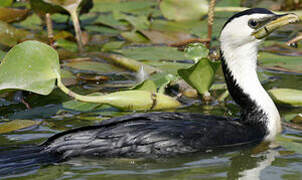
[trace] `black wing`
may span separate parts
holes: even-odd
[[[141,157],[168,156],[192,152],[205,151],[209,149],[246,144],[257,141],[261,141],[264,135],[260,129],[256,127],[247,126],[242,124],[237,121],[227,120],[226,118],[214,116],[206,116],[198,114],[182,113],[154,112],[156,113],[143,113],[114,118],[104,121],[99,126],[89,126],[61,133],[50,138],[47,142],[43,144],[45,151],[54,152],[62,155],[63,159],[78,156],[123,157]]]

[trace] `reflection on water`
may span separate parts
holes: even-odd
[[[95,159],[77,158],[64,163],[49,166],[18,175],[1,177],[7,179],[13,179],[19,176],[22,179],[109,179],[118,179],[123,178],[123,180],[148,179],[177,179],[181,180],[194,179],[239,179],[246,180],[269,179],[302,179],[302,155],[291,153],[285,153],[284,149],[280,148],[269,148],[265,145],[258,145],[260,146],[225,152],[214,152],[207,154],[196,154],[179,157],[159,159]]]
[[[164,179],[175,180],[202,179],[264,179],[274,180],[283,179],[302,180],[302,155],[289,151],[282,147],[276,148],[269,148],[264,145],[256,147],[251,147],[238,149],[225,152],[215,152],[207,154],[193,154],[184,156],[165,159],[138,159],[134,160],[124,159],[91,159],[79,158],[63,163],[41,167],[41,168],[10,176],[4,177],[0,177],[0,179],[35,179],[39,180],[68,179],[110,179],[137,180],[141,179],[148,180],[160,180]],[[69,129],[92,124],[98,122],[95,120],[108,116],[115,116],[124,115],[125,113],[111,111],[107,111],[88,113],[71,113],[73,112],[56,113],[61,105],[54,105],[42,106],[34,111],[20,111],[17,106],[11,106],[6,108],[14,109],[14,113],[7,111],[10,114],[0,114],[3,116],[14,118],[25,117],[29,119],[42,119],[43,123],[34,129],[29,129],[8,134],[0,135],[0,153],[10,146],[20,144],[38,144],[55,133]],[[284,87],[301,89],[302,85],[301,76],[297,76],[282,74],[275,74],[271,72],[263,72],[269,77],[275,76],[275,79],[267,78],[265,85],[266,89],[277,87]],[[238,107],[231,103],[224,104],[198,105],[179,110],[181,112],[196,112],[207,114],[223,115],[228,111],[232,112],[232,115],[237,115]],[[302,112],[302,108],[289,108],[278,107],[283,118],[287,119],[293,115]],[[289,138],[293,137],[302,139],[302,132],[287,129],[284,134]],[[38,97],[42,101],[49,102],[46,97],[36,96],[35,102]],[[45,116],[52,113],[56,115]]]

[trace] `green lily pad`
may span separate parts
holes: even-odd
[[[20,29],[18,29],[12,26],[7,23],[0,21],[0,44],[1,44],[12,47],[13,46],[17,44],[17,43],[22,41],[26,39],[33,39],[34,37],[34,35],[27,31]]]
[[[102,51],[107,52],[105,51],[110,51],[118,49],[119,49],[126,43],[123,41],[111,41],[107,43],[105,43],[102,47]]]
[[[62,104],[64,108],[77,111],[84,112],[90,111],[98,107],[99,105],[100,107],[100,104],[94,103],[83,102],[75,100],[69,100],[71,101],[67,101]],[[101,93],[93,93],[89,95],[93,96],[100,96],[103,94]]]
[[[1,0],[0,3],[0,7],[8,7],[12,5],[13,1],[14,0]]]
[[[4,57],[6,53],[7,52],[5,52],[1,50],[0,51],[0,63],[1,61]]]
[[[271,96],[275,102],[279,104],[283,104],[293,106],[302,106],[302,90],[293,89],[279,88],[275,88],[277,89],[272,89],[268,91]]]
[[[26,19],[29,14],[30,10],[26,9],[7,8],[1,7],[0,8],[0,21],[3,21],[9,23],[18,22],[23,20]]]
[[[92,10],[92,12],[106,12],[119,11],[128,13],[132,13],[136,11],[148,9],[153,6],[156,6],[156,2],[148,1],[133,1],[119,2],[121,1],[113,2],[108,2],[96,1],[95,3],[94,1],[94,6]]]
[[[191,20],[193,19],[198,20],[203,16],[207,14],[208,10],[208,1],[206,0],[162,0],[160,3],[160,7],[161,11],[165,18],[172,20],[180,21],[187,20]]]
[[[293,72],[302,73],[302,68],[301,57],[299,56],[283,56],[275,54],[262,52],[260,53],[259,54],[259,62],[262,64],[259,64],[265,68],[281,71],[289,72]]]
[[[133,88],[133,90],[141,90],[153,92],[156,92],[157,90],[156,83],[155,85],[154,81],[150,80],[146,80],[144,81],[141,83],[140,83]]]
[[[39,123],[38,121],[26,120],[12,120],[12,121],[0,124],[0,134],[8,133],[14,131],[19,130],[25,128],[32,127],[30,126],[38,125]]]
[[[181,63],[170,61],[147,61],[143,63],[150,65],[159,69],[164,72],[168,73],[169,74],[176,75],[178,70],[181,69],[185,68],[189,68],[192,64],[186,63]]]
[[[148,91],[138,90],[127,90],[129,91],[124,91],[116,92],[101,96],[90,98],[92,101],[110,105],[123,110],[133,111],[134,110],[149,110],[170,109],[177,108],[181,106],[181,104],[175,99],[169,96],[159,93],[153,93]],[[86,96],[86,98],[88,97],[90,96]]]
[[[129,41],[131,41],[137,43],[145,43],[149,41],[148,39],[138,32],[136,31],[131,31],[129,32],[123,32],[122,31],[121,36],[124,38]]]
[[[45,95],[49,94],[53,89],[55,85],[55,81],[57,77],[55,73],[60,71],[59,60],[57,52],[51,47],[43,43],[36,41],[26,41],[13,47],[5,56],[0,65],[0,90],[7,89],[18,89],[25,90],[33,92],[40,94]]]
[[[56,46],[61,47],[72,52],[77,52],[77,44],[71,41],[69,41],[65,39],[58,39],[55,43]]]
[[[150,24],[150,22],[148,20],[147,16],[137,16],[125,14],[117,11],[113,11],[115,12],[113,14],[115,19],[119,20],[123,20],[129,22],[134,28],[134,30],[145,30],[149,28]]]
[[[276,139],[276,143],[277,142],[281,145],[287,149],[301,154],[302,152],[302,139],[298,139],[286,137],[281,135],[277,135]]]
[[[208,92],[213,82],[216,71],[219,65],[219,63],[214,63],[209,60],[210,59],[204,58],[197,63],[191,67],[187,69],[182,69],[178,70],[178,74],[190,85],[193,87],[201,94]]]
[[[157,92],[162,93],[164,93],[167,86],[170,82],[175,81],[178,77],[175,76],[175,75],[165,72],[161,72],[163,73],[157,73],[151,76],[150,79],[153,80],[158,90]]]
[[[129,57],[136,60],[181,60],[188,59],[185,57],[185,53],[177,50],[177,48],[170,47],[164,46],[154,46],[150,47],[140,47],[126,48],[114,51],[120,53],[127,57]]]
[[[97,74],[111,73],[122,72],[126,70],[123,70],[123,69],[113,65],[107,63],[103,63],[94,61],[75,61],[71,62],[65,63],[62,65],[65,67],[69,67],[73,69],[79,71],[88,72],[99,73]]]

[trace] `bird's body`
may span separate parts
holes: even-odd
[[[139,113],[110,119],[103,121],[100,125],[94,126],[90,126],[61,133],[51,138],[41,146],[46,146],[45,151],[54,152],[62,155],[62,158],[68,158],[81,155],[82,156],[119,157],[160,157],[173,156],[179,154],[213,150],[226,147],[235,146],[251,143],[260,142],[266,131],[262,128],[243,124],[235,120],[229,120],[225,118],[216,116],[205,116],[200,114],[184,113],[160,112],[153,113]]]
[[[298,20],[297,16],[293,15],[286,15],[282,16],[276,15],[265,9],[257,8],[241,12],[235,15],[229,19],[222,29],[220,38],[222,59],[222,65],[227,85],[230,93],[236,103],[240,105],[242,112],[241,118],[236,119],[232,119],[221,117],[187,113],[175,113],[161,112],[134,114],[110,119],[102,122],[96,126],[89,126],[60,133],[50,138],[36,149],[31,151],[31,155],[27,153],[18,157],[6,155],[0,156],[0,164],[13,161],[18,161],[34,157],[37,154],[42,155],[34,162],[39,163],[45,159],[41,156],[51,155],[56,162],[74,157],[81,156],[116,157],[154,157],[171,156],[188,153],[201,152],[222,148],[238,146],[264,141],[272,141],[281,128],[280,116],[276,107],[262,86],[257,76],[256,68],[258,45],[264,37],[277,28],[282,25],[276,26],[277,21],[283,21],[279,24],[285,25]]]

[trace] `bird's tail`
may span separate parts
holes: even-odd
[[[0,177],[6,176],[13,175],[30,171],[37,169],[42,165],[46,165],[54,163],[61,161],[60,160],[59,156],[50,152],[44,150],[44,148],[40,146],[33,146],[31,147],[25,147],[19,148],[15,150],[4,151],[0,151]]]

